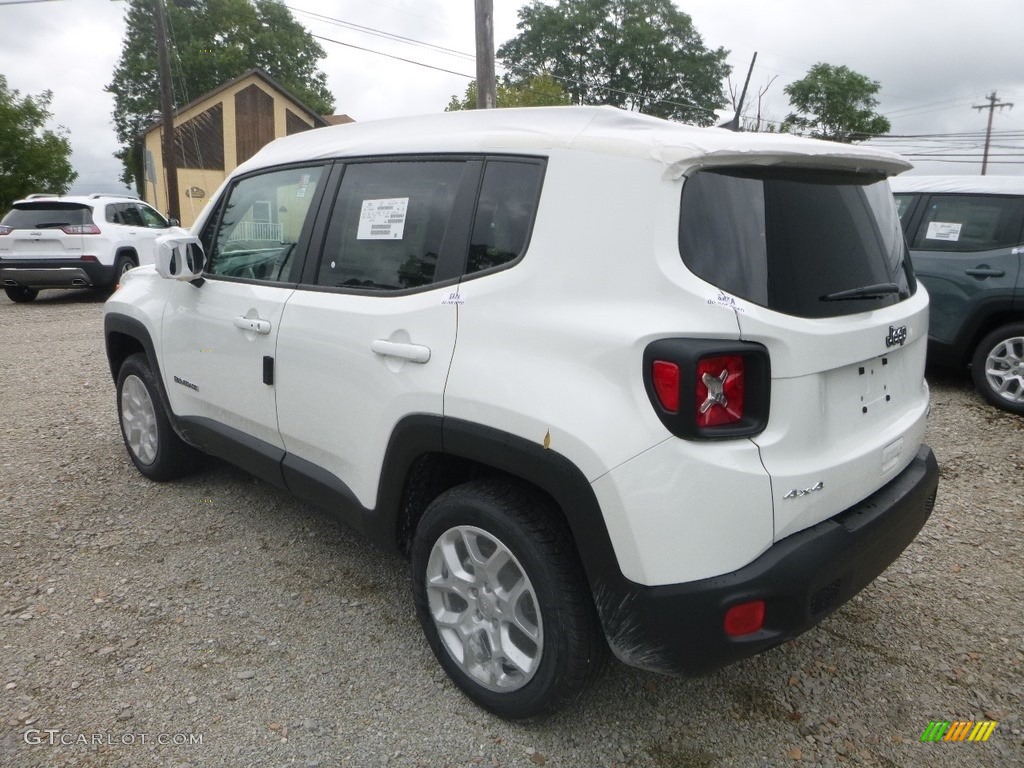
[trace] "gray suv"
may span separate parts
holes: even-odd
[[[959,367],[970,365],[975,387],[990,403],[1013,413],[1024,414],[1024,295],[1021,263],[1024,256],[1024,177],[912,176],[892,178],[891,182],[916,273],[931,295],[930,312],[929,361]]]

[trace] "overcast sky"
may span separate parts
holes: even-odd
[[[677,0],[709,47],[729,49],[733,84],[741,85],[754,52],[758,53],[748,98],[767,86],[761,114],[781,121],[790,109],[782,87],[803,76],[817,62],[846,66],[881,83],[879,111],[892,122],[892,135],[916,137],[879,143],[907,155],[916,165],[914,173],[978,174],[988,112],[977,110],[994,91],[1000,103],[1016,104],[994,112],[989,174],[1024,175],[1024,2],[1014,0]],[[475,49],[472,0],[288,0],[296,18],[321,40],[328,57],[320,63],[336,100],[336,110],[360,121],[442,111],[453,94],[462,94],[475,69],[472,54]],[[105,92],[123,43],[125,3],[114,0],[0,0],[0,70],[11,88],[28,95],[52,89],[54,123],[69,128],[79,192],[118,189],[119,163],[111,154],[118,149],[111,122],[112,98]],[[494,0],[496,47],[514,35],[520,0]],[[413,43],[354,29],[338,21],[412,39]],[[382,53],[460,74],[451,74],[378,54]],[[955,156],[942,163],[927,159],[936,152]]]

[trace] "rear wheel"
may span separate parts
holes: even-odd
[[[38,290],[22,286],[5,286],[5,293],[11,301],[18,303],[25,303],[33,301],[38,295]]]
[[[125,274],[132,269],[138,266],[135,260],[130,255],[122,254],[115,259],[114,276],[113,281],[110,287],[112,289],[116,288]]]
[[[972,364],[972,375],[976,388],[991,404],[1013,413],[1024,414],[1024,323],[1011,323],[998,328],[987,335],[979,344],[974,353]]]
[[[503,718],[522,719],[551,712],[575,699],[592,683],[608,654],[590,594],[569,533],[554,504],[534,488],[509,480],[480,480],[451,489],[437,498],[428,508],[416,531],[411,557],[414,598],[421,625],[437,660],[456,684],[479,705]]]
[[[140,473],[153,480],[164,481],[180,477],[194,470],[198,463],[199,453],[185,442],[174,432],[161,401],[154,377],[144,354],[138,353],[127,358],[120,368],[117,384],[117,403],[122,435],[130,457]]]

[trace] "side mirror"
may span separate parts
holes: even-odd
[[[172,217],[168,219],[170,226],[175,227],[179,226],[180,225],[180,221],[176,218]]]
[[[206,259],[202,246],[196,236],[167,235],[157,239],[155,264],[157,272],[164,278],[186,281],[192,281],[200,278],[206,265]]]

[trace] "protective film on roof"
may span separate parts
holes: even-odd
[[[505,151],[543,154],[562,149],[646,158],[663,164],[666,177],[675,178],[701,167],[732,165],[812,165],[819,168],[836,168],[893,175],[913,167],[896,154],[868,147],[773,134],[738,133],[718,128],[699,128],[606,106],[602,107],[554,107],[460,111],[332,126],[285,137],[270,143],[236,171],[240,173],[272,165],[345,156],[448,152],[488,152]]]
[[[955,176],[951,175],[923,176],[903,176],[889,181],[893,192],[974,193],[972,194],[1005,194],[1024,195],[1024,176]]]

